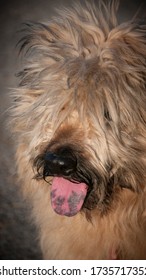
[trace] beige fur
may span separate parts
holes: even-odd
[[[23,193],[31,202],[33,216],[40,232],[40,241],[44,258],[51,259],[146,259],[146,253],[146,25],[137,19],[118,25],[116,17],[116,12],[118,5],[118,1],[113,1],[108,6],[101,1],[98,8],[88,3],[83,7],[77,5],[72,9],[61,11],[59,16],[44,24],[27,24],[26,33],[20,43],[22,52],[24,56],[24,70],[20,71],[21,80],[19,86],[15,91],[15,103],[11,117],[14,134],[17,141],[17,149],[16,158],[19,178],[23,188]],[[72,217],[61,216],[53,212],[50,201],[50,185],[41,178],[42,166],[38,170],[39,174],[37,177],[34,162],[37,156],[45,152],[49,145],[51,151],[56,151],[60,147],[70,144],[77,155],[85,160],[89,168],[96,170],[102,180],[94,184],[94,193],[98,201],[93,208],[91,201],[89,203],[91,210],[85,209]],[[108,196],[108,186],[112,181],[111,194]],[[47,178],[51,184],[52,177]]]

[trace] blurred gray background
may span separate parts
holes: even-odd
[[[17,39],[16,35],[18,30],[21,29],[21,23],[28,21],[26,20],[40,21],[48,20],[54,12],[54,7],[68,6],[75,1],[67,0],[5,0],[1,0],[0,5],[0,139],[1,143],[0,148],[0,260],[13,259],[40,259],[42,258],[37,237],[35,225],[32,225],[29,219],[29,206],[23,200],[19,192],[19,186],[15,183],[14,153],[14,148],[15,143],[12,142],[11,136],[5,128],[7,120],[7,110],[10,105],[9,90],[17,85],[17,80],[15,76],[17,65],[17,53],[15,47]],[[134,0],[121,0],[120,9],[120,20],[127,19],[136,12],[136,11],[143,1],[143,5],[141,10],[143,14],[146,14],[146,1]],[[99,1],[95,0],[95,3]]]

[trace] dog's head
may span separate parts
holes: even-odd
[[[143,189],[145,184],[146,152],[146,144],[145,140],[146,134],[146,27],[142,21],[134,20],[118,25],[115,14],[117,1],[113,1],[108,7],[101,1],[98,8],[89,5],[85,8],[78,6],[74,9],[63,11],[60,16],[45,24],[28,24],[28,34],[21,41],[21,49],[26,50],[27,64],[25,68],[21,73],[21,82],[19,88],[19,104],[16,110],[21,120],[17,130],[22,131],[23,126],[23,136],[20,141],[26,141],[26,135],[29,146],[30,156],[37,171],[35,178],[51,182],[51,193],[52,205],[57,213],[70,216],[74,215],[82,209],[92,209],[97,207],[102,211],[107,210],[115,193],[126,187],[134,191],[139,191]]]

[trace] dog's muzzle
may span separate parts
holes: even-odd
[[[51,188],[51,201],[52,207],[55,211],[57,213],[61,215],[72,216],[78,213],[82,207],[87,193],[88,186],[84,182],[80,182],[75,178],[77,174],[77,159],[75,155],[71,149],[64,148],[60,148],[60,149],[54,152],[50,151],[46,151],[44,155],[44,159],[43,178],[45,179],[50,176],[53,177]]]
[[[51,182],[50,191],[51,201],[52,207],[57,213],[61,215],[72,216],[77,214],[80,210],[85,209],[91,210],[95,208],[98,204],[107,204],[102,201],[109,201],[109,194],[111,194],[111,190],[112,188],[111,184],[106,184],[106,180],[104,180],[98,171],[93,167],[88,159],[81,153],[81,149],[69,146],[61,146],[54,149],[53,145],[49,145],[44,152],[36,157],[34,161],[34,167],[36,167],[37,171],[36,179],[43,179],[47,182]]]

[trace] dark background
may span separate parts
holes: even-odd
[[[35,226],[29,221],[29,206],[23,201],[19,191],[19,186],[17,186],[15,178],[14,157],[14,149],[15,143],[13,143],[9,131],[5,129],[7,121],[7,110],[10,105],[9,93],[11,88],[15,87],[17,83],[15,76],[17,65],[17,55],[15,47],[17,39],[16,33],[21,27],[21,23],[28,20],[43,21],[48,20],[54,12],[54,7],[58,8],[65,5],[69,6],[74,1],[68,0],[3,0],[0,5],[0,139],[1,143],[0,148],[0,259],[42,259],[38,243]],[[128,0],[121,0],[120,9],[120,20],[127,19],[136,12],[142,1]],[[146,15],[146,4],[143,0],[143,4],[141,11]]]

